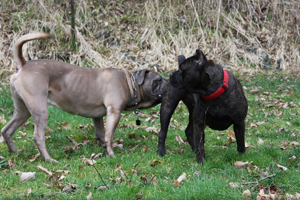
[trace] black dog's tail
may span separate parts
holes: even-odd
[[[13,51],[14,59],[16,63],[16,71],[18,72],[23,67],[26,62],[26,61],[23,56],[22,52],[22,48],[23,44],[27,42],[28,41],[39,39],[44,39],[53,37],[49,34],[40,32],[35,32],[37,33],[33,33],[27,34],[19,38],[15,43],[14,48],[13,46]]]

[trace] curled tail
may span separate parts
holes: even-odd
[[[22,52],[22,48],[23,44],[27,42],[28,41],[39,39],[51,38],[52,37],[50,34],[39,32],[35,32],[37,33],[33,33],[27,34],[21,37],[16,41],[14,45],[13,50],[14,59],[16,63],[16,70],[17,72],[23,67],[26,62],[26,61],[23,56]]]

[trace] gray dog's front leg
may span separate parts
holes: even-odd
[[[111,157],[115,157],[112,146],[114,136],[117,125],[119,122],[121,115],[121,110],[115,108],[111,106],[108,106],[107,109],[107,115],[106,124],[105,137],[106,155],[107,156]]]

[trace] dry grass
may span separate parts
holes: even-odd
[[[72,51],[71,41],[70,10],[69,1],[56,0],[57,4],[51,1],[39,0],[12,1],[3,0],[0,7],[1,11],[0,48],[0,71],[13,71],[12,50],[12,44],[19,37],[29,32],[40,31],[46,31],[56,36],[51,42],[31,42],[25,45],[23,51],[27,59],[45,58],[63,60],[77,65],[89,67],[111,67],[131,69],[146,68],[153,69],[153,66],[159,66],[158,70],[162,72],[171,71],[177,69],[177,55],[183,54],[187,56],[193,55],[197,48],[202,49],[210,58],[232,70],[243,71],[257,70],[267,68],[286,70],[298,70],[300,61],[299,45],[300,39],[300,3],[296,0],[289,1],[275,0],[204,0],[200,1],[188,0],[159,0],[147,1],[143,0],[127,1],[106,1],[76,0],[76,50]]]

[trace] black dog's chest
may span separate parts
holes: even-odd
[[[212,113],[208,112],[206,116],[206,122],[205,124],[209,126],[211,129],[218,130],[224,130],[228,128],[232,125],[234,121],[232,119],[229,115],[224,115],[221,113]]]

